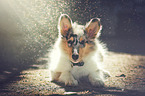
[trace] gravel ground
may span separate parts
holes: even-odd
[[[103,88],[96,88],[91,86],[87,81],[83,81],[78,87],[66,87],[61,84],[56,83],[52,82],[49,81],[49,73],[48,69],[41,66],[38,66],[41,68],[35,69],[30,69],[22,71],[18,76],[13,79],[13,77],[10,83],[5,83],[1,89],[0,87],[0,96],[5,95],[3,96],[10,95],[19,95],[17,96],[24,95],[72,95],[78,95],[95,96],[100,95],[104,96],[104,95],[108,96],[109,95],[114,96],[123,95],[127,95],[131,96],[136,95],[140,96],[144,94],[145,94],[145,62],[145,56],[119,53],[109,52],[103,66],[106,70],[110,72],[111,76],[111,77],[106,80],[105,83],[105,87]],[[39,60],[45,60],[48,58],[43,58]]]

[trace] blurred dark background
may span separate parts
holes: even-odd
[[[58,30],[57,29],[57,24],[60,14],[64,13],[69,15],[72,19],[72,20],[77,22],[77,23],[85,25],[91,18],[97,17],[101,18],[101,22],[103,26],[102,34],[100,38],[104,43],[106,43],[109,51],[125,53],[141,55],[145,55],[145,26],[144,28],[145,22],[145,0],[1,0],[0,3],[0,82],[2,82],[9,77],[14,76],[12,75],[18,74],[23,70],[30,68],[34,64],[42,64],[47,62],[37,62],[37,58],[43,57],[47,58],[49,56],[45,55],[49,50],[54,43],[56,39]]]

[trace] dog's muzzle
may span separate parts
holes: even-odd
[[[72,64],[72,66],[83,66],[84,64],[84,62],[72,63],[74,62],[70,61]]]

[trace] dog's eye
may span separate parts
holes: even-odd
[[[73,41],[71,40],[68,41],[68,46],[71,47],[73,43]]]
[[[85,40],[83,40],[78,43],[80,43],[82,48],[85,47]]]
[[[85,40],[83,40],[79,42],[80,44],[84,45],[85,44]]]

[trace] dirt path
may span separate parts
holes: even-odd
[[[126,95],[133,96],[131,95],[143,96],[144,93],[145,95],[145,56],[134,55],[118,53],[109,52],[107,59],[105,61],[104,68],[110,72],[111,73],[111,77],[105,81],[105,88],[95,88],[91,86],[85,82],[81,83],[80,86],[76,87],[66,87],[60,84],[57,84],[49,81],[49,74],[48,69],[41,68],[39,69],[32,69],[26,70],[21,72],[21,75],[17,77],[19,79],[15,80],[14,80],[9,83],[5,85],[3,89],[0,89],[0,95],[19,95],[17,96],[24,95],[71,95],[86,95],[90,96],[95,95],[95,96],[100,95],[112,95],[110,96],[119,95]]]

